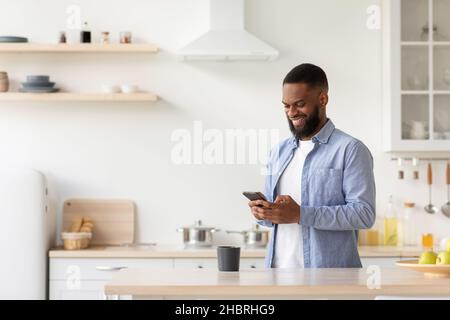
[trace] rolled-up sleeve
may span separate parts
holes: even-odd
[[[301,206],[300,211],[300,224],[324,230],[348,230],[367,229],[373,226],[375,219],[375,198],[376,194],[373,170],[373,159],[371,154],[367,147],[360,141],[356,141],[346,156],[343,173],[342,188],[345,198],[345,204],[333,206]]]

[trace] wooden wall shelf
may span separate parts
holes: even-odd
[[[155,53],[158,51],[158,47],[153,44],[141,44],[137,43],[125,44],[97,44],[93,43],[77,44],[43,44],[21,43],[0,43],[0,53]]]
[[[111,94],[97,93],[79,93],[67,92],[45,93],[33,93],[11,92],[7,92],[5,93],[0,93],[0,102],[8,101],[15,102],[13,101],[24,102],[153,102],[158,100],[158,98],[155,94],[146,92],[138,93],[115,93]]]

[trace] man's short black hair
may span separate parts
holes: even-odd
[[[286,76],[283,81],[283,85],[287,83],[291,84],[294,83],[304,83],[309,85],[312,87],[319,87],[324,90],[328,92],[328,82],[327,77],[324,71],[319,67],[315,65],[309,63],[305,63],[297,66],[292,69]]]

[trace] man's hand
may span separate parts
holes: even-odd
[[[269,210],[272,209],[273,203],[263,200],[252,200],[254,201],[250,201],[248,204],[251,209],[251,211],[255,218],[259,220],[265,220],[265,218],[260,213],[255,210],[258,209],[265,209]]]
[[[274,204],[266,201],[262,200],[249,201],[249,205],[251,208],[252,213],[256,219],[261,220],[266,220],[270,221],[275,224],[299,223],[300,219],[300,206],[289,196],[281,195],[276,198]]]

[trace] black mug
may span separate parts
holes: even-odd
[[[240,257],[240,247],[226,246],[218,246],[217,248],[218,264],[219,271],[230,271],[235,272],[239,271]]]

